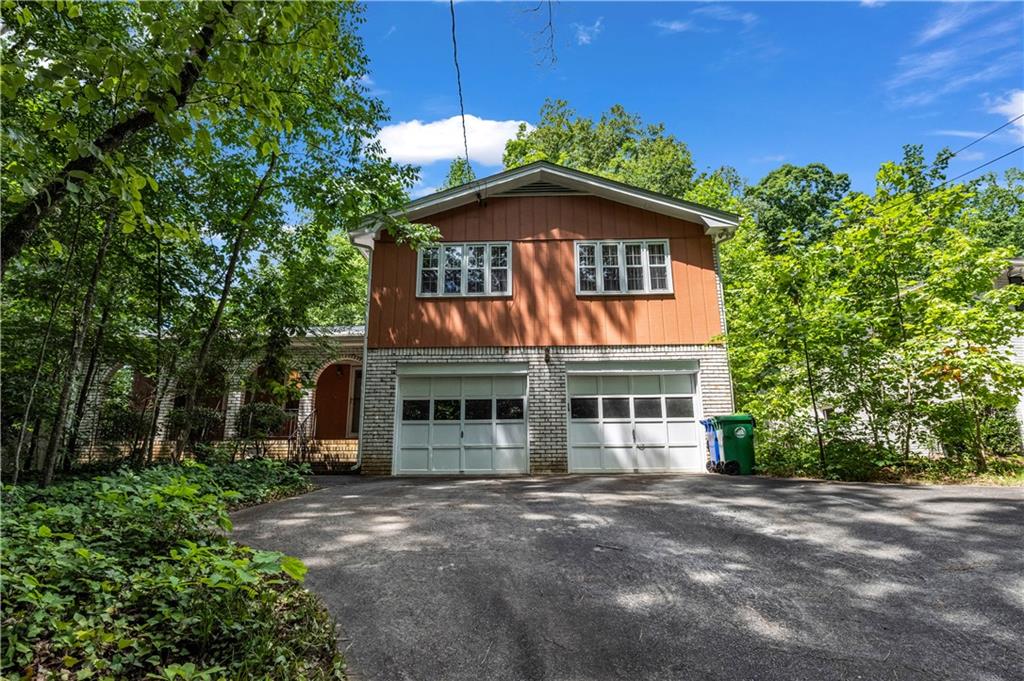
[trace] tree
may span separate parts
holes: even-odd
[[[918,147],[907,147],[902,161],[881,166],[874,195],[849,194],[830,210],[833,227],[812,240],[804,233],[789,229],[775,242],[744,216],[734,239],[722,246],[722,263],[729,323],[728,342],[739,407],[761,418],[761,462],[779,472],[820,471],[831,477],[870,477],[885,465],[907,469],[915,464],[914,452],[936,438],[945,445],[951,434],[968,445],[972,470],[983,471],[993,450],[985,436],[992,415],[1016,402],[1024,372],[1010,357],[1009,340],[1022,332],[1023,319],[1013,308],[1024,295],[1019,286],[993,290],[994,277],[1006,266],[1011,250],[993,248],[978,236],[978,209],[970,186],[961,184],[941,185],[946,154],[926,165]],[[700,184],[705,195],[729,198],[722,180]],[[831,416],[819,425],[817,415],[827,410]]]
[[[1020,168],[1011,168],[1006,170],[1002,178],[993,173],[986,174],[970,184],[973,194],[969,202],[978,215],[973,228],[978,237],[991,247],[1002,247],[1009,248],[1015,257],[1024,256],[1024,171]]]
[[[473,170],[473,166],[465,159],[460,156],[452,160],[452,164],[448,166],[448,175],[441,186],[442,189],[450,189],[454,187],[460,187],[471,182],[476,179],[476,174]]]
[[[836,210],[841,200],[850,192],[850,179],[843,173],[835,174],[826,165],[816,163],[805,166],[784,165],[770,172],[756,184],[746,191],[758,227],[762,232],[770,249],[777,250],[785,232],[793,229],[809,243],[825,239],[832,235],[837,227]]]
[[[265,339],[300,332],[311,324],[357,323],[362,319],[366,264],[343,236],[371,216],[406,244],[434,238],[436,230],[391,217],[415,178],[414,168],[392,164],[375,139],[385,111],[360,82],[368,67],[357,32],[361,9],[353,4],[287,3],[17,4],[0,6],[5,24],[3,86],[10,169],[3,175],[5,272],[2,312],[5,324],[0,419],[5,467],[42,469],[44,483],[74,454],[80,436],[80,404],[92,385],[102,385],[101,367],[123,360],[155,386],[144,407],[152,441],[163,397],[184,399],[182,423],[191,424],[209,394],[222,389],[227,369],[262,350]],[[122,121],[140,120],[155,119],[126,133],[108,150],[85,148]],[[196,77],[182,103],[177,99],[182,71]],[[22,212],[42,198],[45,204],[28,229]],[[206,59],[195,31],[213,27]],[[86,156],[96,159],[88,172],[65,167]],[[132,460],[142,464],[152,451],[143,441]],[[47,194],[42,189],[59,181],[63,189]]]
[[[506,168],[513,168],[539,160],[546,160],[654,191],[682,198],[693,183],[694,167],[689,149],[683,142],[666,133],[664,124],[644,124],[638,115],[628,113],[621,105],[614,105],[596,121],[579,115],[563,100],[547,100],[542,107],[537,127],[529,131],[522,123],[515,137],[507,142],[503,159]]]

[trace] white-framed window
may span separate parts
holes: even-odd
[[[417,295],[421,297],[468,296],[511,296],[511,242],[451,243],[446,242],[422,249],[418,252],[417,267]]]
[[[578,295],[672,293],[671,261],[668,240],[651,240],[579,241],[575,243],[576,290]]]

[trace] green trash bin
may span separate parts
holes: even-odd
[[[722,472],[733,475],[748,475],[753,474],[755,461],[754,450],[754,434],[755,420],[750,414],[734,414],[715,417],[715,428],[720,431],[720,440],[722,444],[724,461]]]

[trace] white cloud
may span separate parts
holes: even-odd
[[[787,159],[787,155],[783,154],[776,154],[772,155],[766,155],[749,159],[754,163],[781,163]]]
[[[753,12],[739,11],[728,5],[706,5],[691,10],[689,19],[666,20],[662,19],[652,22],[653,26],[660,29],[662,33],[680,33],[689,31],[700,32],[716,32],[722,29],[713,25],[708,25],[708,22],[726,22],[740,24],[742,31],[747,31],[753,28],[759,20],[759,16]]]
[[[992,82],[1021,71],[1023,64],[1019,33],[1019,18],[1004,12],[990,20],[976,21],[1001,8],[996,4],[982,6],[957,4],[941,7],[932,20],[918,35],[916,41],[917,49],[900,56],[894,73],[885,84],[891,103],[897,107],[924,106],[976,84]]]
[[[742,12],[725,5],[707,5],[693,10],[692,14],[720,21],[741,23],[746,28],[751,28],[759,19],[758,15],[751,12]]]
[[[601,33],[603,29],[602,25],[603,17],[599,17],[594,23],[589,25],[576,23],[572,24],[576,32],[577,45],[590,45],[596,37]]]
[[[969,14],[967,4],[949,4],[940,9],[937,16],[918,34],[917,44],[923,44],[940,38],[956,31],[968,22],[973,16]]]
[[[697,29],[696,28],[692,21],[670,20],[657,20],[651,23],[656,27],[660,29],[665,33],[679,33]]]
[[[882,7],[888,3],[884,0],[861,0],[860,5],[864,7],[873,8]]]
[[[975,139],[985,134],[984,132],[967,130],[955,130],[943,129],[941,130],[933,130],[930,134],[938,136],[963,138],[968,139]]]
[[[1016,119],[1012,126],[1016,131],[1019,137],[1024,141],[1024,118],[1016,118],[1024,113],[1024,90],[1013,90],[1003,97],[991,102],[988,108],[988,112],[1004,116],[1009,121]]]
[[[429,122],[414,120],[384,126],[380,132],[379,139],[391,158],[399,163],[427,164],[443,160],[449,161],[464,155],[461,118],[457,115],[445,119]],[[489,120],[466,114],[466,127],[470,158],[473,162],[493,166],[501,164],[506,140],[515,136],[520,124],[526,122],[515,120]],[[528,130],[533,127],[527,124]]]

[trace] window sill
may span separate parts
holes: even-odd
[[[654,298],[670,298],[674,297],[674,291],[670,290],[664,291],[603,292],[585,291],[576,291],[577,298],[622,298],[629,299],[641,297]]]

